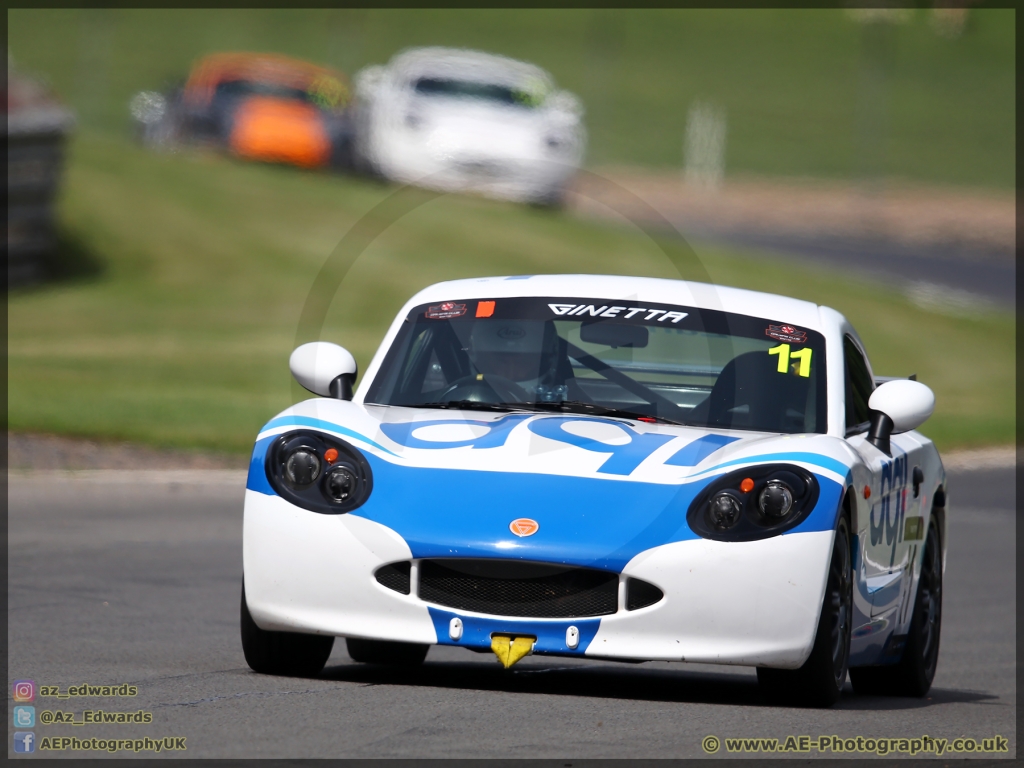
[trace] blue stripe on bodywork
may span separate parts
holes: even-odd
[[[257,440],[251,458],[248,472],[246,488],[267,495],[277,495],[268,480],[265,467],[266,454],[270,444],[278,435],[268,437]]]
[[[845,478],[848,483],[853,475],[850,468],[838,460],[812,453],[800,452],[783,452],[777,453],[746,457],[721,463],[700,472],[699,474],[716,471],[721,468],[735,465],[760,463],[772,461],[798,461],[823,467]]]
[[[599,618],[545,621],[505,618],[467,616],[429,606],[428,610],[435,629],[438,644],[464,647],[491,648],[491,633],[537,636],[534,653],[550,653],[583,655],[596,635],[600,625]],[[452,641],[449,635],[450,620],[457,617],[463,622],[463,633],[460,641]],[[571,650],[565,643],[567,629],[574,625],[579,631],[579,646]]]
[[[599,473],[628,476],[652,453],[666,443],[674,439],[674,436],[655,433],[639,432],[624,424],[607,419],[584,417],[565,417],[556,416],[536,419],[528,422],[527,427],[533,433],[560,443],[572,445],[590,451],[610,455],[598,469]],[[629,441],[623,445],[615,445],[567,431],[565,425],[589,423],[613,426],[627,436]]]
[[[547,474],[413,467],[392,463],[372,454],[364,453],[374,475],[374,490],[365,504],[349,513],[377,522],[397,532],[408,544],[413,558],[476,557],[558,563],[620,572],[639,553],[661,545],[698,538],[685,521],[690,503],[716,476],[676,485]],[[833,530],[844,486],[823,475],[816,475],[820,489],[818,503],[806,520],[785,534]],[[246,488],[269,495],[276,495],[266,478],[265,453],[275,435],[258,440],[254,449]],[[539,532],[523,539],[508,530],[511,521],[524,515],[539,522]],[[820,463],[814,454],[780,454],[730,462],[719,466],[762,460],[787,459]]]
[[[405,447],[419,449],[444,449],[470,447],[475,450],[499,447],[504,445],[512,429],[525,419],[533,418],[534,414],[522,414],[512,413],[492,421],[476,420],[453,420],[449,419],[403,422],[380,423],[380,429],[387,437],[396,443]],[[423,428],[453,425],[482,427],[489,431],[483,436],[461,440],[442,442],[423,440],[415,437],[412,433]]]
[[[374,489],[369,501],[351,513],[379,523],[399,533],[407,543],[414,558],[439,557],[484,557],[557,563],[619,571],[639,553],[664,544],[698,538],[685,521],[690,502],[712,479],[678,486],[553,475],[434,469],[396,466],[373,456],[367,456],[374,474]],[[809,517],[790,532],[832,530],[843,487],[821,476],[819,502]],[[539,532],[521,539],[510,532],[509,522],[525,515],[539,522]]]
[[[352,513],[383,524],[399,533],[408,544],[414,557],[484,557],[557,563],[619,571],[639,552],[666,542],[697,538],[685,521],[688,505],[706,483],[677,486],[554,475],[395,466],[372,456],[367,456],[374,474],[374,490],[369,500]],[[539,531],[529,537],[519,538],[508,529],[511,521],[526,516],[539,522]]]
[[[271,421],[262,428],[261,433],[280,426],[305,426],[333,432],[355,438],[384,452],[394,456],[397,454],[369,438],[355,431],[331,422],[304,416],[285,416]]]
[[[695,466],[717,450],[739,439],[739,437],[711,434],[700,438],[686,445],[667,460],[665,464],[684,467]]]

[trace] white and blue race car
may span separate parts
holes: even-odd
[[[415,665],[435,643],[494,653],[506,667],[528,654],[626,660],[663,660],[754,666],[770,700],[816,706],[835,703],[849,673],[855,692],[923,696],[932,683],[938,655],[946,529],[946,477],[934,444],[915,430],[935,408],[931,389],[911,379],[876,379],[854,328],[834,309],[775,295],[674,280],[612,276],[550,275],[459,280],[430,286],[413,297],[397,316],[355,392],[356,362],[345,349],[322,341],[300,346],[290,358],[298,382],[319,396],[287,409],[263,426],[253,451],[245,499],[241,640],[249,667],[270,674],[317,675],[326,663],[335,637],[344,637],[354,661]]]

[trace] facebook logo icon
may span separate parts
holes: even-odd
[[[32,753],[35,749],[35,737],[33,732],[16,732],[14,735],[14,753]]]

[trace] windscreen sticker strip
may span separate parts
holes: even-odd
[[[656,318],[656,323],[671,319],[671,323],[677,323],[687,317],[689,313],[641,307],[634,307],[614,305],[570,304],[549,303],[548,306],[556,316],[567,316],[617,318],[622,312],[621,319],[630,319],[640,313],[647,313],[643,320],[650,321]]]
[[[444,320],[455,318],[466,314],[466,304],[462,303],[445,302],[441,304],[429,307],[424,313],[425,318]]]
[[[799,330],[789,325],[778,325],[770,324],[765,331],[766,335],[781,342],[796,343],[805,343],[807,339],[807,334],[804,330]]]

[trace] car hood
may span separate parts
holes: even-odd
[[[266,449],[278,435],[298,429],[322,431],[349,442],[366,456],[373,473],[373,492],[364,504],[350,513],[392,528],[408,543],[413,557],[515,559],[619,570],[644,551],[671,542],[697,538],[685,520],[691,502],[715,477],[748,464],[794,463],[817,475],[821,489],[815,512],[785,535],[832,528],[852,460],[841,441],[824,435],[770,435],[729,430],[720,431],[573,414],[497,413],[368,406],[320,398],[298,404],[273,419],[260,431],[247,480],[249,490],[274,495],[265,472]],[[518,536],[510,524],[521,517],[537,522],[535,534]]]
[[[408,107],[408,113],[416,116],[420,126],[414,135],[438,152],[450,157],[492,156],[533,157],[544,152],[546,139],[553,135],[566,142],[574,136],[575,123],[569,123],[546,110],[523,110],[495,105],[464,103],[454,100],[442,103],[425,103],[414,100]]]

